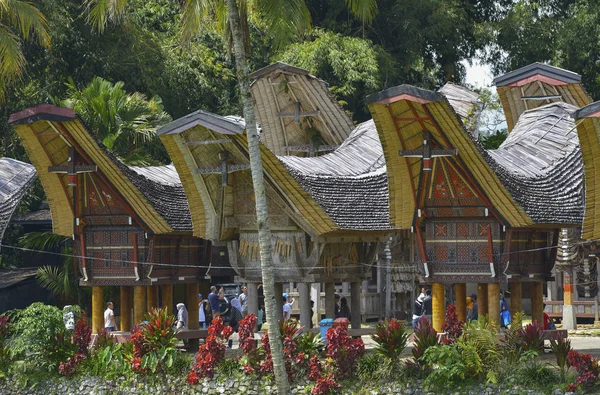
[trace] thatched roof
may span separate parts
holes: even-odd
[[[525,111],[532,109],[554,102],[564,102],[578,107],[582,107],[590,103],[591,101],[581,85],[581,77],[576,73],[541,63],[537,62],[497,77],[494,80],[506,117],[509,132],[513,130],[521,114]]]
[[[583,218],[584,203],[583,186],[583,168],[579,140],[575,131],[575,124],[571,114],[578,107],[562,102],[557,102],[524,112],[504,143],[496,150],[488,151],[494,162],[489,161],[498,173],[502,172],[501,180],[510,193],[535,223],[570,224],[580,224]]]
[[[363,230],[392,229],[389,214],[389,195],[385,162],[381,145],[373,120],[360,124],[336,151],[326,155],[310,158],[303,158],[292,156],[280,156],[279,158],[294,177],[311,196],[325,211],[341,229]]]
[[[188,205],[180,183],[178,184],[176,175],[171,168],[162,169],[160,167],[144,170],[127,166],[106,149],[76,116],[73,110],[50,105],[41,105],[11,115],[8,122],[16,129],[31,160],[37,169],[52,211],[54,233],[71,236],[73,229],[72,191],[67,185],[66,174],[49,173],[48,166],[63,165],[68,162],[70,145],[74,147],[80,156],[98,166],[98,174],[114,187],[149,230],[156,234],[191,231],[191,222]],[[151,176],[152,172],[158,175]]]
[[[600,184],[600,101],[593,103],[574,112],[573,116],[577,123],[577,132],[581,145],[581,153],[585,170],[585,214],[582,229],[582,239],[600,239],[600,213],[598,209],[600,205],[600,195],[597,191]]]
[[[437,91],[444,95],[454,110],[461,118],[464,124],[470,117],[476,117],[480,111],[481,107],[480,99],[478,94],[462,86],[449,82]],[[474,122],[472,126],[476,126]]]
[[[36,173],[34,166],[11,158],[0,158],[0,242],[2,239],[5,231],[13,215],[21,200],[35,179]]]
[[[325,82],[309,74],[308,71],[279,62],[249,74],[254,80],[250,87],[255,106],[257,121],[263,128],[261,139],[262,143],[272,152],[277,155],[294,155],[307,156],[304,146],[312,144],[316,140],[322,140],[323,146],[335,146],[341,144],[349,135],[353,128],[353,124],[350,118],[332,96]]]

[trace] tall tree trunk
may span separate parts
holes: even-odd
[[[288,394],[288,383],[285,368],[282,343],[280,339],[278,320],[281,313],[276,310],[275,297],[281,297],[281,295],[275,295],[275,286],[272,255],[272,242],[270,229],[268,221],[268,211],[262,161],[260,152],[259,139],[251,95],[246,57],[243,37],[239,22],[239,13],[236,0],[227,0],[228,10],[228,16],[232,32],[238,80],[243,107],[248,143],[251,171],[256,201],[256,211],[260,250],[264,297],[269,338],[278,393],[284,395]]]

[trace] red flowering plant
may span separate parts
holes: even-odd
[[[370,337],[377,343],[376,353],[385,357],[394,359],[400,355],[407,346],[409,334],[403,323],[395,319],[386,320],[378,323],[375,328],[376,333]]]
[[[361,338],[353,339],[348,333],[348,323],[342,323],[329,329],[326,334],[327,346],[327,356],[331,359],[336,371],[336,376],[340,378],[350,377],[354,373],[359,357],[365,353],[365,349],[364,344]]]
[[[317,382],[311,391],[311,395],[325,395],[329,394],[338,389],[342,387],[336,380],[334,374],[329,374],[326,376],[324,376],[318,379]]]
[[[568,352],[568,361],[571,367],[575,368],[579,375],[574,383],[569,384],[566,391],[585,393],[596,393],[600,371],[600,367],[597,360],[593,358],[590,354],[581,354],[574,350]]]
[[[283,345],[283,351],[286,371],[289,379],[290,380],[305,368],[308,361],[307,355],[302,352],[298,352],[297,341],[302,334],[304,327],[300,326],[298,322],[293,320],[279,321],[279,329],[280,335]],[[261,375],[273,373],[273,363],[268,334],[265,334],[261,340],[262,348],[264,352],[264,360],[260,363],[259,372]]]
[[[405,363],[410,368],[419,370],[426,367],[426,365],[423,360],[424,353],[429,347],[438,346],[438,334],[428,319],[423,317],[418,324],[414,332],[414,346],[412,352],[414,359]]]
[[[525,351],[530,350],[539,352],[543,350],[544,346],[543,331],[543,326],[536,321],[533,322],[518,330],[517,333],[520,351]]]
[[[458,319],[456,311],[456,307],[453,303],[447,307],[444,324],[441,331],[446,333],[446,337],[443,339],[442,343],[446,345],[453,344],[461,335],[463,331],[464,322]]]
[[[193,384],[198,384],[200,379],[204,377],[213,378],[217,364],[225,357],[226,343],[234,330],[229,326],[224,327],[222,317],[216,317],[211,323],[208,329],[209,334],[204,343],[200,347],[196,359],[196,363],[190,372],[187,379],[188,383]]]
[[[244,355],[240,360],[243,372],[249,375],[254,373],[258,366],[260,355],[259,349],[257,347],[257,341],[254,337],[254,331],[257,321],[257,317],[252,314],[247,314],[238,324],[238,331],[240,348]]]
[[[88,350],[91,340],[91,329],[87,324],[86,320],[82,317],[77,322],[73,336],[73,344],[75,344],[77,348],[75,355],[71,356],[67,361],[60,364],[58,369],[60,374],[67,376],[72,376],[76,371],[78,365],[88,357]]]

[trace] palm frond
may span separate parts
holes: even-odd
[[[184,42],[188,42],[202,30],[203,24],[207,21],[207,17],[210,13],[212,7],[209,0],[185,0],[183,11],[181,37]]]
[[[48,266],[44,266],[39,268],[36,274],[36,278],[40,286],[50,291],[56,295],[67,297],[74,297],[75,295],[74,288],[68,272],[63,268]]]
[[[275,47],[281,48],[284,45],[295,40],[310,28],[311,24],[310,14],[304,0],[266,0],[259,2],[258,7],[259,14],[267,24],[268,31],[272,36]]]
[[[359,18],[363,24],[370,24],[378,13],[378,9],[376,0],[344,0],[347,6],[355,16]]]
[[[108,22],[117,22],[121,19],[125,12],[127,0],[84,0],[83,4],[87,12],[87,20],[90,25],[95,29],[102,34]]]
[[[3,13],[11,26],[13,26],[25,40],[29,40],[33,34],[36,38],[37,42],[44,47],[49,47],[51,42],[46,18],[42,12],[29,2],[17,0],[1,0]]]
[[[19,37],[0,23],[0,81],[7,82],[11,82],[21,77],[25,63],[25,58],[20,46]]]
[[[19,244],[24,248],[42,251],[47,251],[52,250],[64,243],[64,242],[70,238],[64,236],[49,232],[31,232],[26,234],[19,238]]]

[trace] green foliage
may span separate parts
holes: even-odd
[[[404,324],[395,319],[386,320],[378,323],[375,328],[376,332],[370,337],[377,343],[376,350],[377,353],[385,357],[392,358],[398,358],[407,346],[409,334]]]
[[[463,360],[460,353],[456,347],[452,346],[433,346],[426,349],[423,358],[425,364],[431,367],[431,370],[423,383],[427,386],[446,388],[461,383],[467,377],[468,369]]]
[[[229,378],[241,372],[240,366],[239,362],[235,359],[222,359],[218,364],[216,368],[217,372],[223,377]]]
[[[302,353],[309,357],[316,354],[321,351],[324,347],[323,341],[320,333],[315,333],[308,331],[306,331],[301,334],[295,339],[297,353]]]
[[[313,74],[329,83],[330,90],[339,100],[348,105],[349,111],[353,113],[358,120],[365,120],[369,118],[363,106],[362,101],[366,95],[380,90],[383,86],[382,64],[386,56],[385,52],[366,39],[355,37],[348,37],[317,29],[313,34],[313,40],[290,45],[284,52],[276,55],[274,59],[307,69]]]
[[[524,312],[516,312],[512,318],[511,325],[504,332],[504,337],[500,344],[500,350],[502,357],[510,363],[514,363],[520,358],[522,351],[520,344],[520,340],[519,331],[522,327]]]
[[[176,320],[174,316],[168,313],[168,309],[154,309],[146,314],[145,318],[148,323],[140,327],[140,333],[145,353],[142,358],[141,363],[142,369],[147,370],[154,373],[158,370],[164,371],[166,369],[171,368],[178,355],[176,332],[174,325]]]
[[[469,370],[472,372],[493,372],[497,367],[500,362],[501,356],[499,350],[498,331],[498,327],[495,321],[490,322],[489,316],[479,317],[478,323],[478,327],[472,324],[468,324],[465,328],[461,336],[456,343],[457,347],[462,350],[465,360],[469,357]],[[477,357],[473,357],[476,353]]]
[[[568,358],[568,353],[572,350],[571,345],[571,341],[566,338],[563,338],[559,333],[557,339],[551,339],[550,343],[552,351],[556,358],[557,364],[561,371],[561,378],[564,382],[566,375],[566,371],[569,369],[570,365]]]
[[[27,365],[40,369],[55,372],[59,364],[75,354],[77,345],[71,344],[70,335],[64,325],[62,311],[55,307],[36,302],[25,309],[11,311],[9,315],[12,322],[12,337],[8,345],[11,356],[15,359],[24,359]]]
[[[412,352],[414,359],[412,364],[422,367],[428,366],[424,362],[423,357],[427,349],[438,345],[437,333],[430,322],[426,319],[422,319],[414,332],[415,338]]]
[[[403,378],[405,374],[405,367],[400,358],[389,358],[377,353],[368,353],[359,359],[357,366],[357,377],[362,381],[388,381],[392,380],[396,381],[400,378]]]
[[[502,129],[486,135],[482,135],[479,140],[484,149],[489,150],[494,150],[500,147],[501,144],[505,141],[508,136],[507,129]]]

